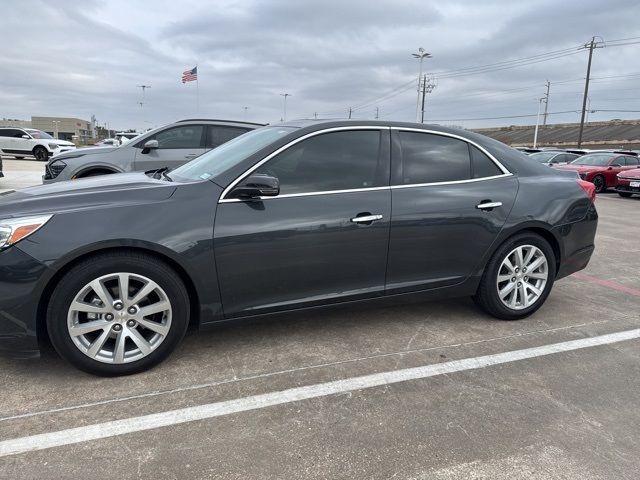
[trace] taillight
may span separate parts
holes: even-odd
[[[596,197],[596,192],[594,184],[590,182],[580,179],[578,182],[579,186],[584,190],[591,202],[595,201]]]

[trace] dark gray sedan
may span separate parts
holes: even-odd
[[[527,317],[543,305],[555,280],[586,267],[593,251],[597,220],[593,185],[547,167],[498,142],[470,132],[408,123],[334,121],[290,123],[261,128],[239,137],[175,170],[113,175],[30,188],[0,197],[0,346],[22,356],[38,354],[38,343],[49,339],[60,355],[80,369],[100,375],[130,374],[151,367],[167,357],[183,337],[189,324],[206,327],[230,320],[365,300],[383,302],[471,295],[480,307],[495,318],[511,320]]]

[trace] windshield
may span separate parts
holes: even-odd
[[[33,138],[38,139],[52,139],[55,138],[45,132],[39,130],[35,130],[29,129],[30,130],[26,130]]]
[[[236,165],[251,155],[273,142],[295,130],[291,127],[263,127],[239,136],[224,144],[202,155],[190,162],[172,171],[170,177],[178,177],[182,179],[196,180],[200,179],[205,180],[211,178]]]
[[[558,152],[538,152],[540,153],[535,153],[530,155],[529,157],[538,161],[541,163],[548,163],[551,159],[557,155],[558,155]]]
[[[591,154],[582,156],[570,163],[576,165],[599,166],[606,166],[609,164],[609,160],[613,157],[611,154]]]

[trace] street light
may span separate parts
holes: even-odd
[[[282,93],[284,94],[279,94],[284,97],[283,116],[283,121],[287,122],[286,121],[286,113],[287,97],[292,95],[288,93]]]
[[[417,81],[418,89],[416,107],[416,122],[419,122],[420,92],[420,88],[422,75],[423,63],[424,58],[432,58],[431,54],[426,52],[421,46],[418,50],[418,53],[413,53],[412,56],[420,60],[419,64],[419,68],[418,83]]]
[[[59,126],[60,121],[54,120],[52,122],[55,126],[55,135],[54,135],[56,139],[59,139]]]

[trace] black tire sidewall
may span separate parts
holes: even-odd
[[[593,179],[592,183],[593,183],[596,189],[596,193],[601,193],[605,191],[606,189],[606,182],[603,176],[601,175],[596,175]],[[600,179],[601,181],[601,187],[602,188],[598,189],[598,185],[596,183],[596,179]]]
[[[49,153],[46,148],[41,146],[38,146],[33,149],[34,157],[39,161],[44,161],[44,162],[48,161],[49,155]],[[43,151],[44,153],[44,158],[38,158],[37,153],[37,152],[41,152]]]
[[[632,195],[632,193],[624,192],[618,192],[619,196],[623,198],[630,198]]]
[[[528,232],[514,236],[503,243],[496,251],[487,265],[476,297],[477,303],[491,315],[503,320],[518,320],[529,316],[539,309],[545,302],[552,289],[556,273],[556,257],[552,248],[547,240],[537,234]],[[541,297],[531,306],[522,310],[513,310],[505,306],[500,299],[496,287],[497,275],[503,260],[509,253],[520,245],[532,245],[537,247],[543,252],[547,259],[549,276]]]
[[[134,374],[149,369],[164,360],[175,348],[184,336],[189,322],[189,298],[183,283],[177,274],[168,266],[162,262],[144,255],[127,255],[107,254],[91,258],[70,270],[60,281],[52,294],[47,313],[47,326],[50,339],[57,352],[66,360],[79,369],[92,374],[104,376],[114,376]],[[71,303],[79,291],[93,279],[117,272],[124,272],[142,275],[156,282],[167,294],[172,306],[172,321],[170,330],[163,343],[147,356],[134,362],[116,365],[103,363],[89,358],[76,347],[68,333],[67,324],[67,315]]]

